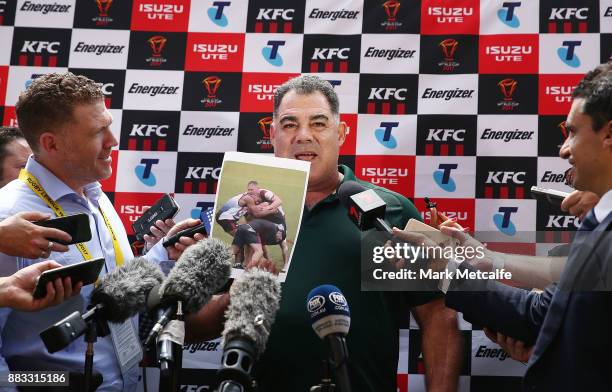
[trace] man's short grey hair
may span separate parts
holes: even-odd
[[[284,96],[290,91],[294,91],[298,94],[303,95],[309,95],[318,92],[322,93],[325,97],[332,113],[336,118],[339,114],[339,99],[333,87],[328,81],[324,80],[317,76],[313,75],[304,75],[290,79],[277,89],[274,95],[273,117],[277,117],[278,113],[278,109]]]

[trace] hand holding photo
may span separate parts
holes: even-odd
[[[305,199],[310,163],[302,161],[251,154],[232,152],[227,152],[224,157],[214,209],[215,213],[211,236],[230,244],[234,255],[234,266],[231,277],[239,277],[246,268],[258,267],[278,274],[280,281],[284,281],[289,268],[294,244],[297,240]]]

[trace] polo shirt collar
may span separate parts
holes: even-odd
[[[56,201],[65,196],[70,195],[80,196],[50,171],[36,160],[33,155],[30,155],[26,164],[25,169],[35,177],[42,186],[46,192],[52,199]],[[84,186],[84,192],[87,197],[93,200],[99,199],[101,190],[101,186],[97,181]]]

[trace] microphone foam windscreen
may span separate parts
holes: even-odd
[[[281,291],[280,285],[275,276],[269,272],[254,268],[243,274],[242,279],[234,282],[230,290],[231,301],[226,314],[226,320],[223,337],[225,343],[236,337],[246,337],[253,341],[258,355],[264,350],[277,311],[279,307]]]
[[[368,190],[369,189],[355,181],[344,181],[339,187],[337,192],[339,198],[342,205],[348,208],[350,205],[349,198],[354,195],[361,192]]]
[[[160,292],[165,303],[181,300],[184,313],[195,313],[205,305],[210,299],[229,279],[231,271],[231,263],[233,256],[228,246],[221,241],[213,238],[208,238],[189,246],[183,253],[170,272],[160,288]]]
[[[158,267],[142,257],[135,258],[122,267],[116,269],[102,278],[98,286],[92,291],[91,300],[92,304],[104,304],[103,315],[108,321],[115,322],[121,322],[125,320],[145,308],[148,293],[157,285],[162,282],[164,275]]]

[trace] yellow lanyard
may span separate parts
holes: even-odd
[[[57,217],[61,217],[66,216],[64,209],[48,195],[35,176],[30,173],[25,169],[21,169],[19,176],[20,181],[21,180],[54,211]],[[99,211],[103,218],[105,224],[111,235],[115,254],[116,264],[119,267],[123,266],[124,262],[124,257],[121,250],[117,237],[101,207],[99,206]],[[84,243],[77,243],[75,245],[85,260],[89,260],[93,257]]]

